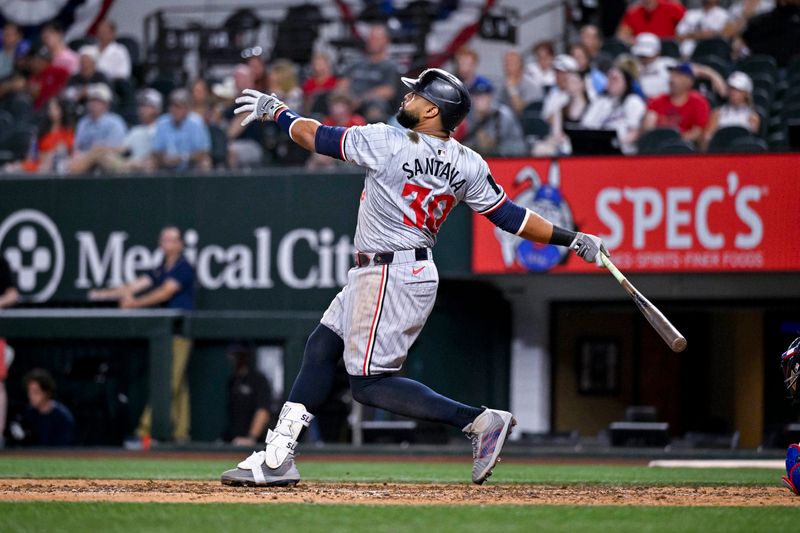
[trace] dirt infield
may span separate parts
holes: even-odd
[[[264,489],[227,487],[217,482],[204,481],[148,480],[1,479],[0,484],[0,501],[68,501],[208,503],[292,503],[414,505],[469,504],[522,504],[692,506],[741,506],[796,505],[796,500],[783,488],[776,486],[716,487],[637,486],[543,485],[512,484],[477,486],[461,484],[345,483],[324,483],[304,482],[293,488]]]

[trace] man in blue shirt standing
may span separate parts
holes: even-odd
[[[185,89],[176,89],[170,94],[168,112],[160,117],[157,122],[152,147],[154,162],[154,168],[161,169],[184,170],[196,169],[207,170],[211,168],[210,149],[210,137],[208,129],[200,116],[190,111],[190,93]]]
[[[194,293],[195,271],[183,254],[184,245],[180,231],[177,227],[170,226],[162,229],[159,241],[159,247],[164,255],[162,263],[147,273],[124,285],[115,288],[91,290],[89,294],[89,300],[118,300],[120,308],[127,309],[158,307],[191,311],[194,307]],[[190,419],[188,382],[186,378],[186,372],[191,350],[191,340],[174,334],[172,356],[172,403],[171,408],[174,441],[188,441]],[[143,412],[137,431],[138,435],[145,440],[149,438],[151,425],[151,410],[149,406]]]

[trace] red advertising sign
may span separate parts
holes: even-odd
[[[489,161],[492,175],[504,188],[510,198],[559,225],[598,235],[603,238],[616,265],[624,271],[647,272],[800,271],[800,155],[741,155],[678,157],[625,157],[495,160]],[[498,230],[483,216],[475,215],[473,223],[473,272],[478,273],[504,273],[534,271],[569,272],[598,272],[596,268],[560,247],[533,244]]]

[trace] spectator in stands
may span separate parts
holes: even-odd
[[[99,56],[99,49],[94,45],[84,45],[79,50],[79,56],[80,60],[79,71],[68,79],[64,97],[81,105],[86,105],[88,89],[91,85],[101,83],[109,86],[109,80],[105,75],[97,70],[97,59]]]
[[[30,75],[28,79],[28,91],[33,100],[33,107],[37,110],[42,108],[46,102],[52,98],[57,96],[65,86],[68,80],[69,74],[67,70],[52,63],[50,53],[47,48],[40,48],[38,51],[30,55],[29,59]]]
[[[75,420],[69,409],[61,403],[55,400],[56,384],[50,373],[43,369],[36,368],[26,374],[23,381],[27,392],[29,406],[23,415],[23,425],[29,434],[27,442],[35,446],[69,446],[75,444]]]
[[[70,102],[53,98],[47,103],[47,115],[40,128],[38,171],[43,172],[55,172],[60,174],[67,172],[67,162],[74,148],[75,124],[74,114]]]
[[[64,34],[60,25],[55,22],[51,22],[43,27],[41,33],[41,40],[49,52],[54,66],[65,69],[69,75],[75,74],[79,69],[79,57],[77,53],[68,47],[64,40]]]
[[[618,29],[617,38],[628,43],[632,43],[635,37],[642,33],[651,33],[660,38],[673,38],[678,24],[683,17],[686,10],[680,3],[670,0],[641,0],[627,9]]]
[[[583,44],[578,42],[571,45],[569,50],[570,54],[575,60],[578,66],[578,72],[583,78],[585,89],[590,100],[592,100],[605,91],[607,80],[606,75],[596,67],[592,66],[590,54]]]
[[[191,111],[201,117],[206,124],[216,123],[219,122],[220,117],[214,104],[214,96],[210,88],[207,80],[203,78],[196,78],[190,85],[191,107]]]
[[[579,125],[581,119],[588,106],[588,99],[582,78],[578,72],[578,65],[573,57],[562,53],[554,59],[554,67],[556,71],[556,84],[547,95],[544,102],[542,112],[542,118],[550,124],[550,134],[547,139],[537,144],[534,148],[534,154],[539,155],[568,154],[572,151],[567,137],[564,132],[565,127]]]
[[[526,73],[536,85],[540,86],[545,95],[555,84],[555,71],[553,67],[553,63],[555,56],[554,48],[552,42],[548,41],[541,41],[534,46],[533,50],[534,60],[526,65]]]
[[[260,91],[269,93],[269,75],[264,60],[264,49],[260,46],[255,46],[242,50],[241,55],[245,65],[249,67],[252,74],[254,86],[249,87]]]
[[[785,67],[796,55],[800,54],[800,0],[777,0],[775,8],[768,12],[752,17],[742,35],[743,40],[753,54],[765,54],[774,57],[780,67]]]
[[[25,40],[19,26],[11,22],[7,22],[3,27],[2,40],[2,49],[0,49],[0,81],[9,77],[17,67],[19,62],[26,56],[30,48],[30,42]]]
[[[655,98],[650,101],[643,125],[644,130],[667,127],[677,129],[684,140],[697,144],[702,140],[709,119],[710,107],[705,97],[693,89],[695,75],[691,65],[687,63],[682,63],[671,68],[669,87],[669,93]]]
[[[122,150],[127,128],[125,122],[118,114],[109,111],[113,96],[110,89],[106,84],[97,84],[90,87],[88,91],[87,114],[78,121],[75,133],[74,153],[68,162],[68,169],[70,173],[79,174],[85,173],[92,169],[103,152],[108,150],[117,151]]]
[[[361,126],[366,125],[366,121],[364,117],[355,112],[353,100],[346,93],[335,92],[330,95],[328,102],[328,113],[321,122],[327,126],[339,126],[344,127]]]
[[[325,100],[330,92],[333,91],[337,84],[337,79],[333,72],[331,56],[325,52],[318,52],[313,55],[310,66],[310,74],[303,84],[302,89],[304,97],[304,108],[307,114],[322,113]]]
[[[528,151],[521,125],[510,108],[495,101],[493,95],[494,89],[490,81],[486,80],[474,84],[471,92],[472,108],[466,119],[466,134],[461,143],[486,156],[519,156],[526,155]]]
[[[11,307],[17,303],[19,298],[19,294],[17,289],[14,275],[8,262],[2,254],[0,254],[0,310]],[[5,380],[10,362],[7,362],[12,358],[7,354],[13,354],[13,352],[3,338],[0,338],[0,450],[4,445],[4,441],[3,437],[6,425],[7,409],[7,396],[5,386]]]
[[[517,116],[521,115],[524,109],[532,103],[542,101],[544,94],[542,87],[534,82],[529,76],[525,75],[522,55],[516,50],[509,50],[504,56],[504,84],[499,93],[497,99],[498,103],[510,107]]]
[[[696,45],[696,41],[716,37],[721,37],[724,29],[729,21],[729,15],[726,9],[719,6],[718,0],[703,0],[702,7],[688,10],[676,28],[676,37],[681,43],[680,48],[682,56],[686,58],[691,57]]]
[[[468,90],[472,91],[478,85],[485,87],[487,82],[492,83],[484,76],[480,75],[477,71],[480,60],[478,52],[474,49],[467,46],[463,46],[457,50],[454,57],[457,77],[462,80]]]
[[[722,35],[731,41],[731,54],[734,61],[750,55],[750,51],[746,44],[742,38],[742,34],[748,23],[752,17],[772,11],[775,6],[775,0],[740,0],[731,4],[728,10],[729,16],[728,21]]]
[[[27,172],[57,173],[61,174],[67,172],[67,162],[74,145],[74,116],[72,103],[61,99],[53,98],[48,101],[45,114],[38,127],[38,150],[30,152],[25,160],[6,164],[2,170],[10,173]]]
[[[728,92],[728,102],[712,111],[706,133],[706,139],[710,140],[718,129],[731,126],[741,126],[758,135],[761,120],[752,103],[752,92],[753,86],[751,78],[743,72],[735,71],[727,78]]]
[[[15,277],[8,262],[2,254],[0,254],[0,309],[8,308],[16,304],[19,299],[19,293],[16,287]]]
[[[383,120],[392,114],[393,105],[397,97],[397,89],[399,78],[398,72],[395,62],[391,61],[388,56],[390,41],[388,30],[384,25],[372,25],[366,41],[366,58],[352,65],[339,81],[338,89],[346,91],[353,98],[360,113],[372,122]]]
[[[206,170],[211,169],[211,162],[209,154],[210,146],[210,138],[208,130],[201,117],[190,112],[191,100],[187,89],[174,89],[170,95],[168,113],[158,119],[153,142],[153,166],[158,169],[177,170],[199,169]]]
[[[291,109],[301,109],[303,102],[303,93],[299,83],[297,68],[294,63],[286,59],[277,59],[270,65],[269,92],[274,94]]]
[[[640,69],[639,83],[644,96],[649,99],[669,92],[670,67],[678,62],[672,58],[660,56],[661,48],[660,38],[651,33],[642,33],[637,36],[631,51],[639,61]]]
[[[598,27],[592,24],[588,24],[581,27],[579,33],[579,41],[583,46],[589,57],[589,61],[592,66],[598,68],[603,69],[602,65],[599,64],[600,55],[602,50],[603,41],[602,36]]]
[[[179,227],[169,226],[160,230],[159,247],[163,254],[163,260],[161,264],[147,273],[124,285],[108,289],[96,289],[89,292],[88,297],[92,301],[117,300],[121,309],[150,308],[157,307],[190,311],[194,309],[194,295],[195,271],[184,255],[184,244]],[[171,389],[172,394],[171,411],[173,426],[173,436],[176,441],[188,440],[190,419],[188,383],[186,377],[186,371],[191,351],[191,340],[178,335],[173,335]],[[148,405],[141,416],[137,433],[143,439],[149,438],[151,428],[152,412]],[[182,88],[175,91],[187,91]],[[188,98],[186,105],[188,114]]]
[[[755,16],[763,14],[773,10],[775,6],[775,0],[738,0],[730,5],[728,10],[729,18],[723,33],[726,38],[732,39],[740,36],[746,26],[749,19]]]
[[[243,345],[233,345],[227,351],[227,357],[233,361],[234,371],[228,382],[228,427],[226,431],[226,440],[237,446],[253,446],[264,440],[268,423],[271,417],[272,390],[267,377],[256,368],[255,354],[251,348]]]
[[[615,130],[623,153],[628,154],[635,152],[641,124],[646,111],[646,104],[642,98],[634,92],[635,76],[629,71],[624,70],[618,66],[614,66],[608,72],[608,84],[605,92],[592,101],[581,120],[581,126],[590,129]]]
[[[262,161],[264,146],[264,125],[256,121],[252,122],[245,127],[241,126],[241,120],[237,120],[233,110],[239,106],[230,99],[230,105],[225,109],[223,116],[228,122],[227,130],[228,146],[228,168],[250,168],[260,166]],[[244,89],[253,88],[254,81],[250,67],[241,63],[234,68],[233,77],[234,82],[233,89],[233,96],[239,95]]]
[[[344,92],[334,91],[329,94],[327,101],[328,114],[320,121],[327,126],[339,126],[343,127],[360,126],[367,124],[365,118],[359,114],[355,112],[354,101]],[[337,164],[337,160],[321,154],[314,153],[306,160],[306,168],[313,170],[327,168],[334,168]]]
[[[156,127],[156,122],[162,110],[163,104],[161,93],[154,89],[148,88],[140,91],[137,97],[137,115],[139,123],[131,128],[125,137],[121,151],[111,150],[104,151],[97,160],[97,164],[105,170],[112,172],[122,172],[139,171],[148,172],[153,170],[152,146]]]
[[[130,79],[132,70],[130,54],[127,48],[116,41],[116,23],[110,20],[104,19],[97,24],[96,33],[99,55],[97,62],[97,68],[111,80],[122,79]]]

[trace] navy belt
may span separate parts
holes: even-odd
[[[396,252],[381,252],[372,254],[361,252],[357,252],[355,255],[355,263],[357,267],[363,267],[371,265],[386,265],[390,264],[394,261]],[[417,248],[413,250],[415,260],[419,261],[431,259],[431,254],[429,248]]]

